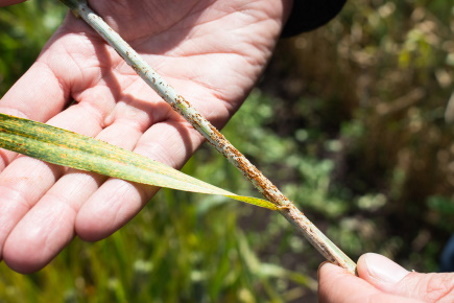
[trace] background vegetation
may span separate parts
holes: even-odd
[[[454,61],[453,0],[350,0],[340,16],[325,27],[281,42],[267,71],[249,99],[223,132],[292,198],[333,239],[354,259],[366,251],[374,251],[387,255],[409,268],[422,271],[437,271],[440,251],[454,228],[454,146],[452,124],[454,120],[453,73]],[[268,211],[218,198],[163,190],[131,223],[108,239],[95,243],[84,243],[77,239],[50,265],[36,274],[21,276],[0,263],[0,302],[315,302],[315,273],[321,258],[285,221]],[[0,96],[4,93],[34,60],[43,44],[61,20],[65,10],[53,1],[35,1],[0,10]],[[255,194],[231,166],[208,147],[203,147],[186,166],[184,172],[237,192]]]

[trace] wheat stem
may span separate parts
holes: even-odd
[[[286,197],[271,182],[206,119],[196,111],[187,100],[176,92],[155,70],[151,68],[139,54],[110,27],[95,13],[88,6],[86,0],[60,0],[71,9],[76,16],[81,18],[86,22],[105,39],[151,88],[155,91],[176,111],[180,114],[213,145],[216,149],[241,171],[246,178],[260,191],[263,196],[278,207],[281,214],[296,227],[299,232],[306,237],[309,241],[327,260],[347,269],[350,273],[355,273],[356,264],[329,239]]]

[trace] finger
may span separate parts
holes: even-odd
[[[47,65],[40,63],[35,63],[11,88],[0,100],[0,112],[29,119],[40,121],[46,121],[60,111],[65,105],[69,97],[60,83],[59,79],[56,77]],[[0,170],[2,170],[17,154],[2,150],[0,153],[1,157],[0,162]]]
[[[3,244],[10,232],[19,221],[31,207],[34,201],[38,199],[48,190],[61,173],[59,169],[37,160],[25,157],[21,157],[14,162],[15,165],[8,166],[0,176],[0,251],[2,251]]]
[[[62,86],[61,79],[57,77],[49,66],[41,62],[35,62],[30,68],[11,88],[0,100],[0,107],[9,114],[16,115],[44,122],[59,112],[65,105],[69,97],[69,91]]]
[[[120,228],[142,209],[146,202],[156,193],[157,189],[154,187],[131,183],[116,179],[109,179],[100,188],[82,207],[79,212],[76,219],[76,231],[79,236],[85,240],[94,241],[104,238]],[[163,122],[153,125],[140,139],[134,151],[145,156],[177,168],[182,166],[187,159],[202,142],[202,137],[185,123],[180,121],[174,121],[172,122]]]
[[[28,0],[0,0],[0,7],[8,6],[11,5],[16,4],[27,1]]]
[[[366,302],[383,303],[395,302],[396,303],[415,303],[420,302],[414,300],[385,293],[381,291],[365,281],[351,274],[344,269],[328,262],[324,262],[320,267],[318,273],[319,285],[318,289],[319,301],[321,303],[362,303]]]
[[[413,272],[409,272],[399,265],[386,257],[376,254],[369,254],[362,255],[358,262],[358,272],[361,277],[378,288],[390,293],[398,295],[421,300],[425,302],[454,302],[454,273],[448,273],[438,274],[436,273],[424,274]]]
[[[391,292],[393,293],[411,298],[419,299],[425,302],[436,302],[443,303],[454,302],[454,273],[431,273],[427,274],[417,273],[411,273],[401,280]]]

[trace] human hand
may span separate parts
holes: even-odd
[[[84,22],[68,15],[63,24],[46,45],[34,64],[0,101],[0,112],[41,121],[106,141],[175,167],[180,167],[203,141],[201,136],[163,101],[125,64],[114,50],[103,42]],[[261,73],[271,53],[291,4],[291,0],[271,1],[220,0],[216,1],[202,0],[170,1],[158,0],[120,0],[116,1],[91,1],[92,7],[115,29],[181,94],[218,127],[222,126],[239,106]],[[45,265],[76,235],[83,239],[91,241],[102,239],[120,228],[138,212],[156,191],[156,189],[98,175],[52,165],[6,151],[0,151],[0,257],[14,270],[25,273],[37,270]],[[18,1],[8,0],[0,5]]]
[[[376,254],[369,253],[360,257],[357,265],[358,277],[354,276],[343,269],[330,263],[324,263],[319,269],[319,299],[321,303],[340,303],[344,302],[353,303],[357,302],[386,303],[391,302],[395,303],[426,302],[454,302],[454,273],[434,273],[426,274],[406,271],[404,268],[383,256]]]

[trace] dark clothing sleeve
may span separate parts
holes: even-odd
[[[304,32],[313,30],[325,24],[337,15],[345,4],[346,0],[294,0],[292,12],[284,28],[281,37],[288,37]]]

